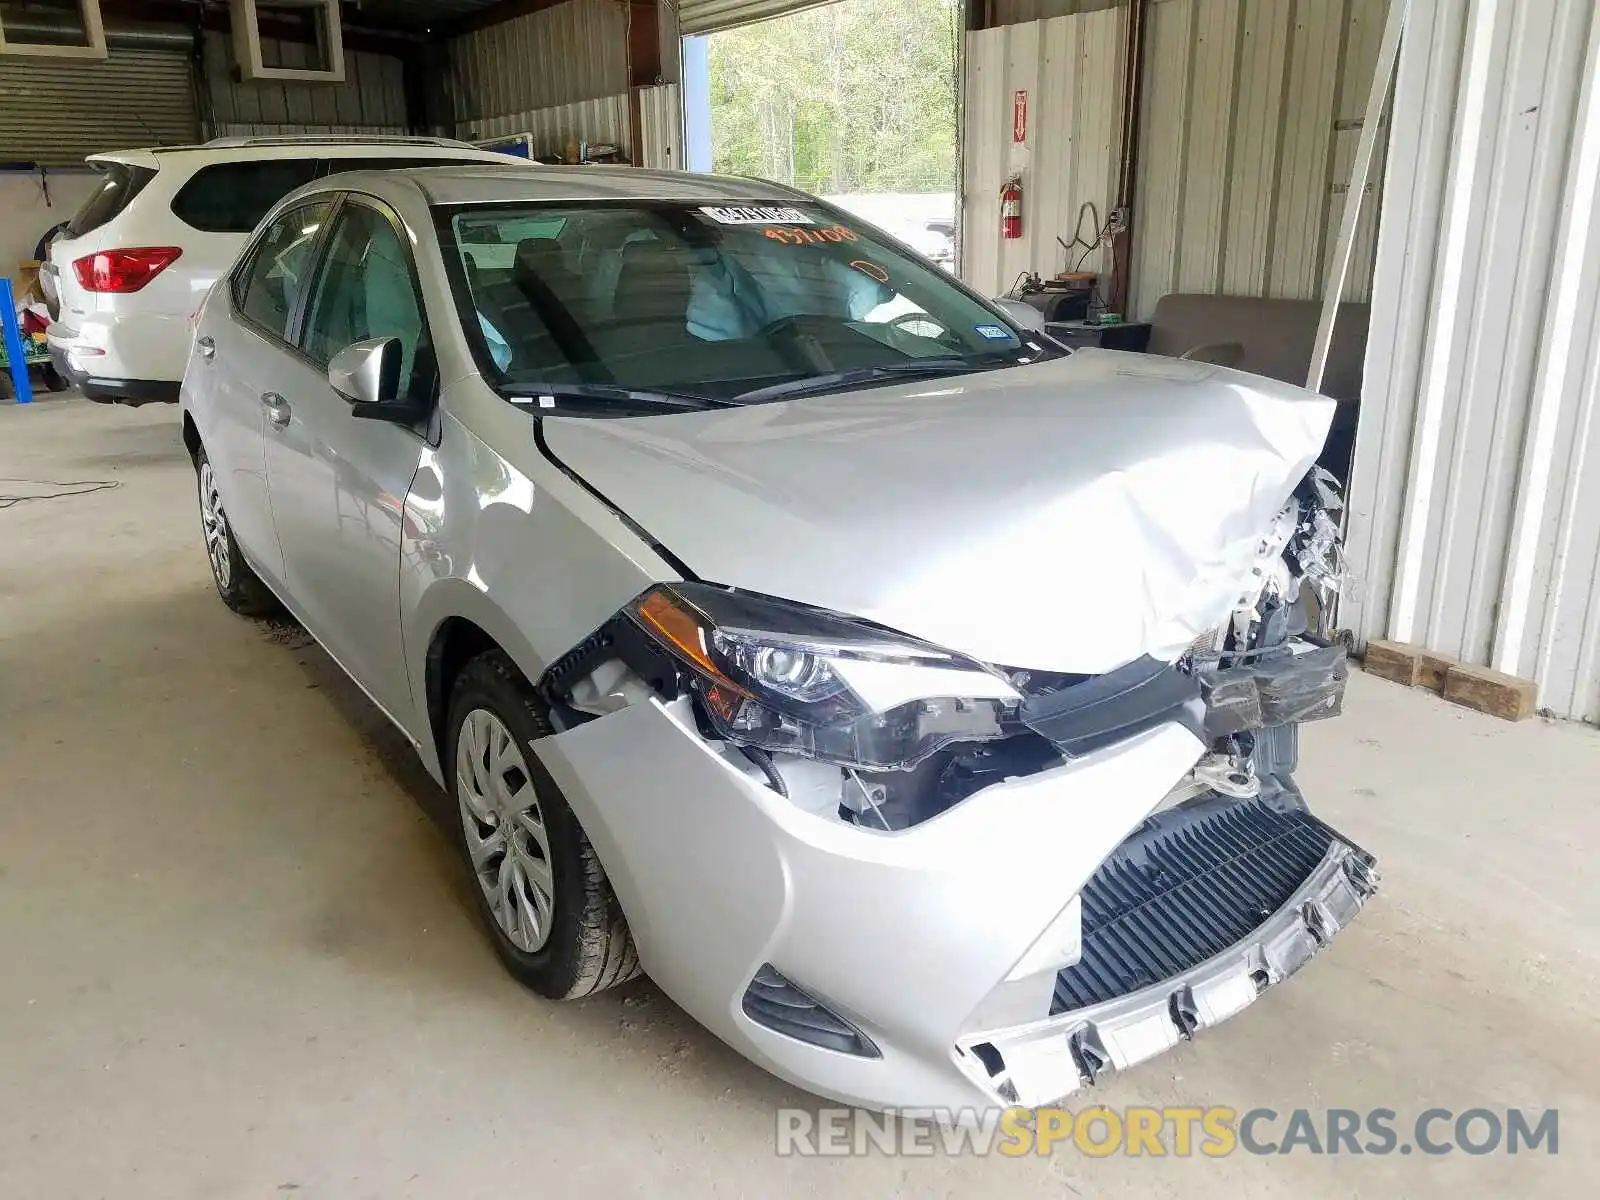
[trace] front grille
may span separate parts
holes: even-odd
[[[1236,944],[1284,906],[1326,856],[1333,836],[1305,811],[1281,812],[1258,800],[1218,802],[1160,813],[1131,837],[1099,869],[1083,889],[1083,950],[1080,962],[1058,973],[1051,1013],[1070,1012],[1122,996],[1183,973]]]
[[[814,1045],[857,1056],[879,1058],[881,1053],[871,1039],[787,979],[769,964],[763,964],[754,977],[743,998],[742,1009],[750,1019],[781,1034]]]

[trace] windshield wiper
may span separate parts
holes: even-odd
[[[846,370],[801,378],[740,393],[733,398],[738,404],[824,392],[874,380],[903,377],[913,378],[972,373],[1003,366],[1019,365],[1007,358],[992,359],[987,357],[980,359],[934,357]]]
[[[701,394],[657,389],[642,389],[613,384],[574,382],[553,383],[516,381],[503,384],[501,390],[513,403],[536,406],[541,398],[550,398],[556,401],[569,400],[599,400],[621,401],[643,405],[684,410],[700,410],[727,407],[729,402]]]

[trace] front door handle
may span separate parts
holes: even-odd
[[[291,407],[282,395],[274,392],[267,392],[262,394],[261,401],[266,411],[269,423],[276,429],[281,430],[288,426],[291,416]]]
[[[208,360],[213,358],[216,352],[214,339],[206,334],[196,338],[196,349],[201,357]]]

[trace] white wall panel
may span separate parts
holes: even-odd
[[[1537,681],[1540,705],[1556,713],[1600,722],[1600,326],[1600,84],[1600,17],[1595,0],[1415,0],[1402,49],[1373,286],[1373,318],[1350,504],[1349,547],[1359,587],[1341,614],[1363,637],[1393,637]]]
[[[94,170],[80,166],[75,169],[50,169],[42,180],[39,171],[0,170],[0,212],[6,215],[0,222],[0,275],[16,276],[18,263],[32,259],[38,241],[48,228],[71,217],[83,201],[98,187],[101,176]]]
[[[1024,269],[1052,273],[1077,263],[1080,251],[1072,251],[1070,261],[1055,239],[1072,242],[1082,205],[1092,202],[1101,222],[1107,217],[1114,189],[1120,133],[1121,58],[1124,10],[1115,8],[970,32],[967,39],[962,196],[962,278],[991,296],[1007,290]],[[1022,239],[1005,240],[1000,235],[999,193],[1007,177],[1020,169],[1025,193]],[[1013,96],[1020,89],[1028,92],[1027,138],[1023,146],[1013,144]],[[1084,261],[1084,269],[1104,269],[1097,251]],[[1093,238],[1092,221],[1084,218],[1084,237]]]
[[[1386,9],[1386,0],[1152,0],[1148,10],[1139,178],[1136,191],[1131,309],[1147,316],[1161,295],[1176,291],[1310,298],[1320,295],[1335,234]],[[1359,233],[1344,297],[1355,301],[1369,298],[1375,220],[1368,215]]]
[[[648,168],[682,170],[682,115],[678,84],[665,84],[637,90],[641,144],[633,156],[638,165]]]

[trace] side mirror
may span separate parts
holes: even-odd
[[[1042,311],[1023,301],[1007,297],[997,297],[991,302],[1006,314],[1016,325],[1037,334],[1045,334],[1045,319]]]
[[[360,406],[392,404],[399,399],[399,376],[403,354],[399,338],[381,337],[358,341],[337,352],[330,361],[327,370],[328,383],[338,394]]]

